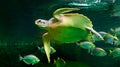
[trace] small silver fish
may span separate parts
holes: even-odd
[[[61,58],[58,57],[57,60],[54,60],[54,65],[55,63],[56,67],[65,67],[66,62]]]
[[[111,16],[118,17],[120,17],[120,11],[116,12],[118,11],[114,12]]]
[[[40,60],[40,59],[35,56],[36,55],[29,54],[31,55],[27,55],[23,57],[21,55],[19,58],[20,60],[29,65],[33,65],[41,61]]]
[[[101,39],[97,36],[94,34],[93,33],[92,38],[94,41],[101,41]],[[103,38],[107,35],[107,34],[108,33],[102,31],[98,33],[100,34]]]
[[[104,38],[106,43],[114,45],[114,42],[118,40],[118,38],[117,37],[112,35],[108,33],[105,37],[106,38]]]
[[[112,28],[109,30],[117,36],[118,35],[120,35],[120,27],[118,27],[114,29]]]
[[[76,43],[76,44],[81,47],[81,48],[90,50],[91,49],[95,48],[95,46],[92,42],[84,41],[86,42]]]
[[[103,1],[105,2],[101,2],[101,0],[88,0],[85,2],[69,2],[67,5],[71,7],[76,7],[81,9],[85,9],[95,11],[101,11],[108,10],[110,5],[110,4],[114,4],[110,2],[111,1],[109,0],[110,1],[108,2]]]
[[[114,17],[120,17],[120,0],[116,0],[115,4],[114,4],[111,16]]]
[[[91,50],[91,54],[95,56],[99,56],[102,57],[107,55],[107,53],[104,49],[97,47]]]
[[[44,47],[41,47],[41,49],[38,45],[38,48],[41,52],[45,54],[45,50]],[[52,47],[49,48],[51,49],[50,54],[53,54],[57,51]]]
[[[73,3],[68,3],[68,5],[73,6],[80,6],[83,7],[81,6],[85,7],[92,6],[90,4],[84,3],[79,3],[71,2]]]
[[[116,40],[118,41],[115,41],[114,45],[117,46],[119,46],[120,44],[120,40]]]
[[[100,31],[99,33],[103,38],[108,34],[106,32],[102,31]]]
[[[115,33],[116,35],[120,35],[120,27],[116,28],[115,29]]]
[[[120,48],[115,48],[112,52],[110,49],[110,54],[114,57],[112,58],[116,58],[120,57]]]

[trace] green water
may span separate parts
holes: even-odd
[[[42,46],[43,44],[41,38],[42,34],[47,31],[40,29],[39,30],[37,26],[35,26],[34,21],[39,18],[46,19],[47,21],[50,17],[51,19],[52,13],[53,11],[60,7],[65,7],[61,5],[65,3],[67,2],[63,0],[60,1],[60,0],[53,1],[55,0],[46,0],[48,1],[42,0],[44,1],[40,0],[10,0],[12,1],[6,0],[6,1],[0,2],[0,9],[1,7],[0,14],[0,67],[56,67],[52,64],[54,59],[55,58],[60,57],[67,61],[66,67],[75,67],[73,66],[80,67],[118,67],[120,66],[119,61],[120,63],[120,59],[116,60],[109,56],[101,57],[91,56],[86,50],[80,49],[74,45],[74,43],[60,46],[62,45],[55,46],[53,42],[53,44],[55,48],[57,51],[51,58],[52,58],[52,63],[50,64],[47,63],[47,60],[46,55],[39,53],[41,52],[37,50],[37,46]],[[104,31],[108,32],[110,28],[119,27],[120,25],[120,17],[112,17],[111,14],[112,9],[104,11],[93,11],[85,10],[77,11],[89,17],[93,23],[93,28],[98,31]],[[28,54],[34,54],[40,58],[41,60],[42,61],[34,66],[31,66],[27,65],[19,60],[19,55],[21,55],[23,56]],[[97,43],[100,45],[103,43]],[[120,2],[117,0],[117,4],[118,3]],[[4,3],[3,5],[1,4]],[[58,4],[56,4],[57,2]],[[59,3],[60,5],[58,5]],[[55,44],[57,44],[56,42]],[[62,1],[62,4],[61,3]]]

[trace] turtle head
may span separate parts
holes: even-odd
[[[42,28],[45,29],[49,26],[49,22],[46,20],[41,19],[37,19],[35,22],[35,23],[37,26]]]

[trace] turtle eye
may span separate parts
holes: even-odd
[[[36,21],[39,23],[42,21],[40,20]]]

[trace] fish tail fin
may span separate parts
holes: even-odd
[[[88,49],[88,53],[91,53],[91,49]]]
[[[20,54],[19,56],[19,60],[22,61],[23,59],[23,58]]]
[[[91,56],[92,54],[93,56],[93,52],[94,48],[92,48],[88,50]]]
[[[41,50],[41,47],[37,46],[38,50]]]
[[[76,45],[79,46],[80,46],[80,43],[76,42]]]
[[[112,54],[112,50],[109,50],[109,54]]]

